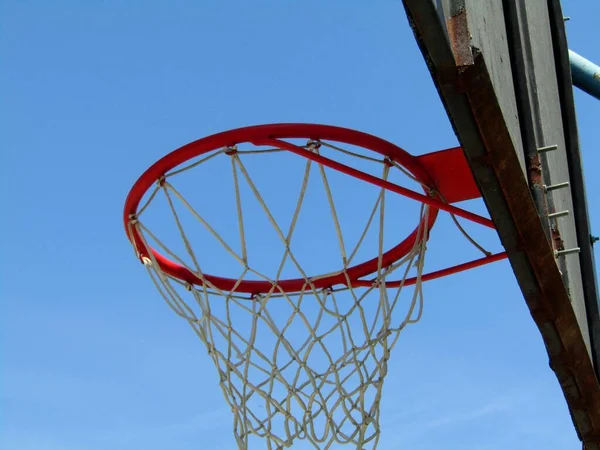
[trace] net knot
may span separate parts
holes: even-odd
[[[385,275],[390,271],[390,267],[387,267],[382,269],[382,276],[375,278],[372,282],[372,287],[376,288],[380,287],[385,284]]]
[[[428,186],[424,186],[424,188],[426,191],[428,196],[433,198],[434,197],[438,196],[439,193],[437,189]]]
[[[238,150],[237,145],[232,145],[234,146],[227,146],[224,153],[227,155],[232,156],[238,153]]]
[[[313,151],[319,149],[321,146],[322,145],[320,141],[309,139],[306,145],[306,147],[307,149]]]

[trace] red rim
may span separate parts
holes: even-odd
[[[429,175],[416,158],[396,145],[375,136],[346,128],[324,125],[291,123],[262,125],[240,128],[212,135],[190,143],[166,155],[144,172],[131,189],[125,203],[123,218],[126,232],[128,237],[137,250],[141,258],[150,258],[149,251],[165,273],[188,283],[202,285],[203,281],[187,268],[167,258],[154,249],[146,246],[136,227],[130,227],[130,217],[137,217],[137,209],[146,192],[164,175],[176,167],[200,155],[228,146],[244,143],[252,143],[256,145],[275,139],[285,139],[302,138],[331,141],[357,146],[373,151],[389,158],[405,168],[422,184],[432,187],[433,183]],[[428,220],[422,219],[413,232],[400,243],[382,255],[383,266],[387,267],[408,254],[414,246],[421,227],[426,226],[430,231],[440,210],[434,206],[430,207]],[[367,276],[377,271],[378,265],[378,256],[372,259],[348,268],[346,272],[316,279],[312,284],[318,289],[347,283],[347,277],[352,280]],[[265,293],[273,288],[272,282],[257,280],[243,280],[236,286],[235,291],[253,294]],[[231,291],[239,280],[205,274],[204,278],[220,290]],[[303,278],[279,280],[277,287],[285,292],[294,292],[304,290],[307,283]]]

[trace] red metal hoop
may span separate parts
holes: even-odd
[[[430,195],[418,193],[370,175],[280,139],[305,138],[315,140],[332,141],[357,146],[373,151],[389,158],[406,169],[423,185],[439,191],[439,184],[429,169],[421,163],[421,159],[413,156],[399,147],[383,139],[354,130],[333,126],[310,124],[271,124],[240,128],[212,135],[190,143],[170,153],[155,163],[136,181],[126,200],[123,217],[125,227],[128,237],[137,250],[141,258],[149,258],[148,250],[165,273],[191,284],[202,285],[204,281],[187,268],[165,257],[155,250],[146,246],[136,227],[129,226],[137,217],[137,210],[144,195],[160,178],[179,165],[207,152],[243,143],[251,143],[258,146],[274,146],[287,150],[344,173],[432,206],[426,222],[422,221],[408,237],[382,255],[383,267],[388,266],[408,254],[414,246],[422,226],[432,229],[440,209],[493,228],[493,223],[488,219],[458,208]],[[345,272],[321,278],[315,276],[313,284],[318,289],[347,283],[347,279],[357,280],[377,271],[379,257],[348,268]],[[271,291],[273,284],[268,281],[242,280],[238,285],[238,280],[205,274],[204,278],[219,289],[229,291],[235,287],[236,292],[255,294]],[[306,279],[278,280],[278,287],[285,292],[301,291],[306,288]]]

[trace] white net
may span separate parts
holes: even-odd
[[[247,155],[282,151],[278,149],[243,149],[228,147],[213,152],[165,175],[130,222],[130,231],[136,229],[145,248],[137,248],[159,292],[173,311],[189,323],[205,346],[217,369],[220,385],[233,413],[233,430],[240,449],[247,449],[252,438],[264,438],[268,449],[288,448],[297,439],[308,440],[316,449],[327,449],[339,444],[349,444],[357,448],[376,448],[379,437],[379,411],[383,384],[391,351],[406,325],[419,321],[423,308],[421,282],[428,231],[429,206],[419,205],[419,226],[414,244],[404,257],[384,267],[386,191],[379,188],[365,226],[352,249],[347,250],[327,172],[324,167],[307,160],[303,162],[303,177],[292,217],[285,229],[279,224],[243,162]],[[238,243],[233,245],[213,227],[199,207],[193,206],[173,184],[172,179],[215,158],[230,159]],[[342,263],[340,270],[312,277],[292,249],[293,238],[313,171],[323,187],[324,203],[328,206]],[[252,263],[248,249],[248,232],[260,234],[261,230],[247,230],[245,215],[243,187],[247,187],[257,206],[251,214],[264,214],[279,240],[281,258],[269,275]],[[230,288],[218,287],[203,270],[211,255],[191,237],[189,218],[238,263],[241,274],[232,279]],[[161,195],[173,218],[180,245],[177,249],[156,237],[144,220],[145,214]],[[376,236],[370,251],[379,258],[369,286],[359,285],[347,274],[370,231]],[[387,180],[392,170],[410,177],[403,169],[385,158],[376,159],[324,142],[309,141],[304,148],[317,153],[324,147],[347,157],[378,164],[381,179]],[[165,272],[151,250],[151,246],[193,274],[200,282],[188,283]],[[302,284],[292,291],[282,288],[282,276],[290,265],[299,276]],[[243,293],[240,287],[249,279],[261,282],[262,290],[251,295]],[[396,280],[410,281],[392,289],[386,286],[386,280],[392,273]],[[317,287],[324,278],[342,280],[334,285]],[[180,208],[187,211],[187,220]]]

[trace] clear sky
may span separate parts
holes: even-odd
[[[417,154],[458,145],[405,17],[399,0],[219,1],[127,1],[5,0],[0,3],[0,96],[0,133],[3,206],[1,276],[2,308],[1,320],[0,447],[7,450],[234,449],[230,417],[211,362],[190,329],[168,309],[133,256],[122,229],[121,212],[127,191],[142,171],[163,154],[197,138],[229,128],[267,122],[317,122],[356,128],[385,138]],[[381,449],[530,449],[570,450],[580,448],[558,382],[549,368],[543,343],[525,305],[507,261],[426,284],[426,309],[422,321],[408,330],[394,350],[384,390]],[[597,148],[600,102],[577,92],[576,101],[588,192],[600,192],[600,179],[591,170],[600,164]],[[597,25],[599,4],[564,1],[571,49],[600,63],[600,48],[587,36]],[[435,255],[461,256],[461,247],[441,236]],[[598,196],[589,195],[592,222],[600,223]]]

